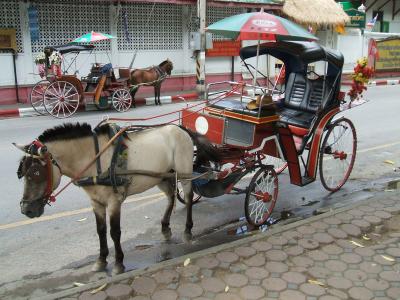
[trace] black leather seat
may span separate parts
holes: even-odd
[[[211,104],[210,107],[219,109],[224,110],[228,110],[233,112],[242,114],[254,117],[258,117],[258,109],[256,110],[251,110],[247,109],[246,105],[247,104],[239,101],[241,100],[227,99],[225,100],[221,100],[214,104]],[[274,110],[268,109],[261,109],[261,112],[260,117],[264,117],[271,116],[276,114]]]
[[[284,123],[305,128],[310,128],[312,121],[316,115],[317,111],[326,107],[330,90],[332,87],[332,82],[329,76],[325,82],[325,90],[324,95],[322,95],[323,89],[323,78],[312,80],[307,79],[304,74],[296,73],[291,73],[287,81],[285,97],[282,110],[280,113],[280,121]]]

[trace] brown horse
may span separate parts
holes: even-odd
[[[130,72],[130,83],[134,86],[131,90],[131,94],[133,101],[133,105],[135,108],[135,95],[139,88],[139,87],[143,85],[148,86],[153,86],[155,95],[155,105],[161,105],[160,98],[161,83],[166,77],[170,75],[173,68],[173,63],[168,59],[161,63],[157,66],[154,66],[150,68],[144,69],[136,69]]]

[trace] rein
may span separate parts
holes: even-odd
[[[71,184],[80,179],[84,172],[86,172],[98,159],[113,143],[117,139],[128,130],[134,126],[127,126],[121,128],[107,143],[92,159],[87,165],[58,191],[52,195],[53,177],[51,165],[49,162],[57,166],[62,174],[61,169],[50,153],[46,153],[45,157],[47,161],[48,172],[50,180],[47,180],[46,192],[44,198],[50,202],[55,202],[57,196],[67,188]],[[121,171],[118,172],[114,175],[142,175],[156,177],[175,177],[179,175],[171,173],[157,173],[141,170],[130,170],[125,172]],[[193,180],[199,178],[210,176],[209,172],[207,172],[194,177],[192,174],[180,174],[180,180]],[[213,99],[213,103],[216,103],[220,101],[225,97],[233,94],[242,86],[238,85],[231,90]],[[37,156],[40,160],[44,158],[40,156],[40,150],[47,150],[46,146],[36,139],[32,144],[37,148]],[[97,126],[99,126],[105,122],[113,120],[118,121],[128,121],[141,120],[139,119],[133,119],[112,118],[101,121]],[[170,124],[181,119],[179,118],[159,125],[160,126]],[[209,102],[205,101],[198,104],[191,106],[193,107]],[[189,114],[193,114],[203,109],[201,108]],[[173,114],[171,113],[167,113],[156,117]],[[150,125],[147,127],[155,127],[156,125]],[[146,127],[148,126],[142,125]]]

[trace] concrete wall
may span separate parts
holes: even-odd
[[[184,5],[175,10],[180,11],[179,20],[179,29],[180,47],[173,49],[166,49],[162,47],[154,50],[151,46],[146,48],[140,43],[140,38],[145,35],[157,45],[157,39],[161,39],[162,31],[171,30],[161,20],[168,17],[168,7],[175,4],[155,4],[157,12],[155,17],[149,10],[154,3],[130,3],[143,11],[145,4],[147,10],[139,20],[132,18],[128,19],[131,36],[139,40],[132,43],[132,49],[119,50],[118,40],[112,40],[108,47],[110,51],[96,51],[96,55],[89,55],[82,52],[70,69],[70,73],[74,73],[75,65],[79,72],[78,77],[88,75],[92,63],[97,62],[107,63],[111,61],[114,67],[128,67],[137,48],[137,55],[132,68],[144,68],[158,64],[168,58],[174,62],[173,78],[177,76],[178,80],[168,80],[163,85],[163,91],[165,86],[169,89],[168,84],[174,82],[173,87],[180,82],[186,82],[182,89],[195,87],[196,81],[196,61],[193,55],[193,51],[189,49],[189,33],[197,28],[193,24],[196,14],[196,6]],[[17,66],[18,84],[23,87],[32,85],[40,80],[33,57],[38,53],[34,53],[28,25],[28,6],[33,5],[42,5],[39,11],[39,17],[47,16],[52,14],[52,5],[55,13],[59,14],[64,12],[57,11],[64,2],[60,0],[33,0],[29,1],[1,0],[0,9],[7,7],[4,3],[9,2],[14,4],[14,11],[5,10],[6,18],[0,18],[0,28],[5,27],[17,28],[21,33],[19,39],[20,51],[17,56]],[[66,25],[67,19],[59,20],[60,25],[54,20],[42,20],[42,22],[52,22],[54,31],[40,32],[49,41],[47,46],[58,44],[51,39],[53,34],[55,41],[66,41],[85,33],[91,25],[86,24],[88,20],[80,9],[80,19],[74,18],[83,24]],[[16,95],[13,91],[14,81],[12,58],[11,54],[5,53],[0,53],[0,102],[8,101]],[[121,9],[110,3],[108,8],[109,14],[92,26],[92,28],[104,28],[104,22],[108,22],[108,28],[103,30],[121,39],[125,39],[121,17]],[[231,59],[227,57],[217,58],[207,58],[206,71],[209,77],[218,76],[222,73],[230,75],[231,67]],[[208,21],[211,22],[242,11],[238,11],[232,8],[213,8],[208,11]],[[240,74],[241,68],[240,58],[235,58],[235,72]],[[98,5],[97,1],[88,1],[84,5],[89,6],[86,13],[91,14],[90,5]],[[143,32],[143,25],[148,19],[153,23],[148,26],[148,32]],[[80,5],[78,0],[64,0],[75,5]],[[14,18],[14,23],[10,24],[8,20],[17,14],[20,19]],[[66,55],[65,67],[72,55]],[[68,32],[68,25],[77,32]],[[47,10],[40,15],[43,10],[43,1]],[[136,11],[136,7],[131,7],[131,11]],[[68,37],[63,40],[59,36]],[[78,28],[84,28],[80,32]],[[7,94],[3,93],[7,88]],[[101,5],[108,5],[103,2]]]
[[[383,20],[386,21],[390,22],[389,28],[389,32],[392,33],[400,33],[400,13],[398,13],[393,19],[392,14],[393,2],[396,2],[396,7],[395,5],[396,10],[400,8],[400,2],[397,0],[393,1],[391,1],[388,3],[382,8],[379,10],[383,11]],[[376,1],[372,0],[368,0],[365,5],[369,8],[367,12],[366,13],[367,22],[373,18],[374,16],[372,15],[374,10],[376,10],[386,2],[388,0],[380,0],[375,3],[374,2]],[[376,28],[379,28],[379,24],[377,22]],[[372,6],[370,5],[373,4]]]

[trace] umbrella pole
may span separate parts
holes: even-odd
[[[256,63],[256,67],[255,74],[253,80],[253,89],[254,95],[255,97],[256,86],[255,88],[256,84],[256,81],[258,69],[259,56],[260,42],[260,33],[259,36],[257,47]]]

